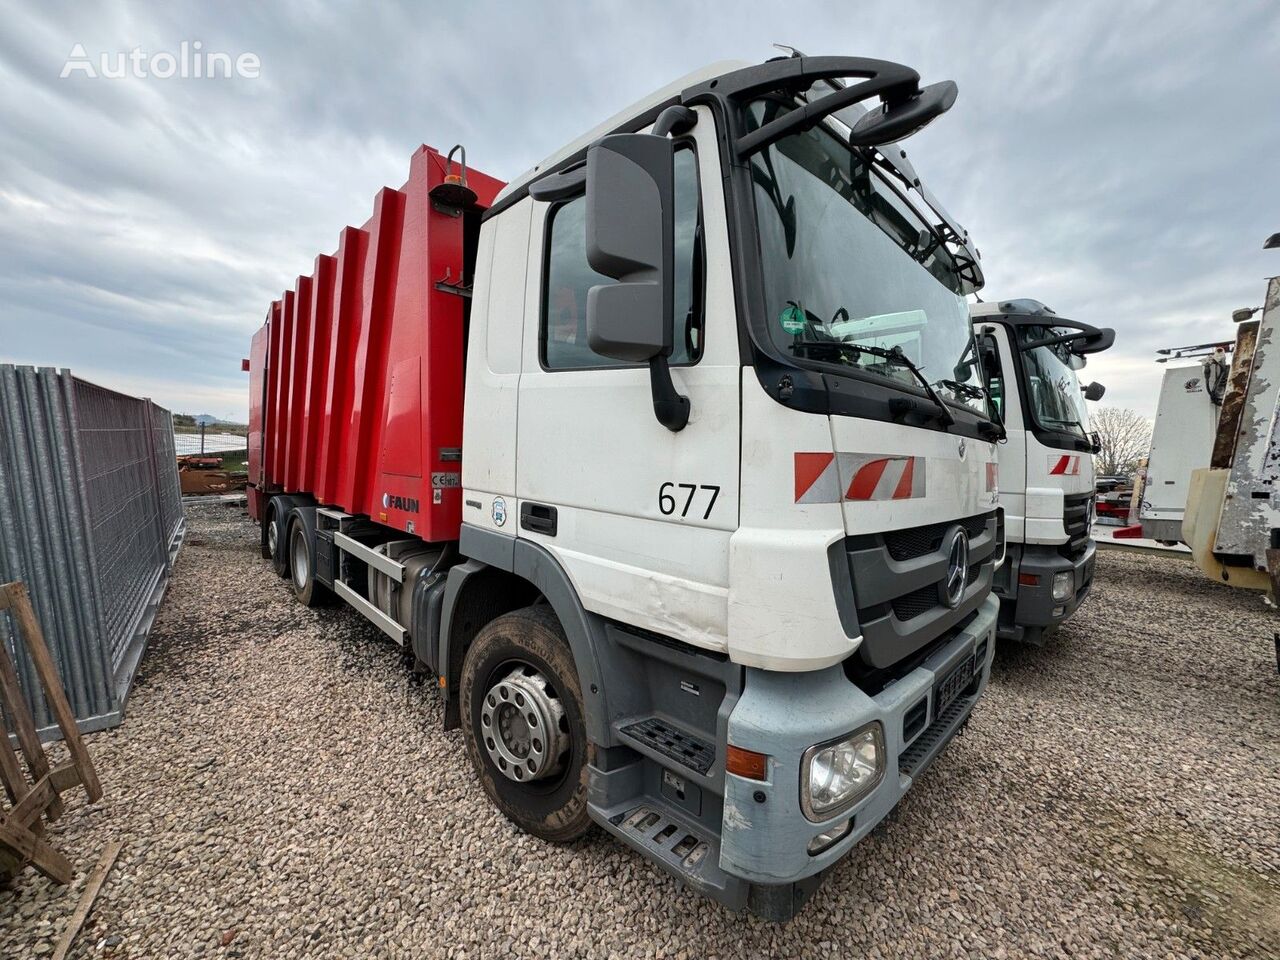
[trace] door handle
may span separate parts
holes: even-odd
[[[520,525],[522,529],[554,537],[557,532],[557,509],[552,506],[526,501],[521,504],[520,515]]]

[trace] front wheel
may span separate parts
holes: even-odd
[[[523,830],[550,842],[567,843],[584,835],[590,827],[587,805],[588,748],[579,680],[570,649],[558,622],[547,607],[529,607],[500,617],[481,629],[465,655],[460,684],[460,710],[466,749],[484,791],[503,814]]]

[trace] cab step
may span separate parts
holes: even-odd
[[[649,748],[667,759],[675,762],[703,776],[707,776],[715,760],[715,749],[713,744],[678,728],[664,719],[654,716],[620,726],[617,732],[637,744]]]
[[[681,823],[655,806],[642,804],[628,812],[611,818],[619,824],[621,829],[632,834],[652,851],[660,852],[662,859],[682,873],[695,873],[712,849],[712,843],[701,838]]]

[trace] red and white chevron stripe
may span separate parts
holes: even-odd
[[[1076,455],[1050,455],[1048,459],[1049,475],[1076,476],[1080,475],[1080,457]]]
[[[925,458],[920,457],[846,453],[806,453],[797,452],[794,456],[795,503],[826,503],[844,501],[877,501],[919,498],[925,496]],[[846,488],[842,480],[845,476],[850,478]]]

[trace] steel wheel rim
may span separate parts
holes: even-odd
[[[272,557],[276,556],[278,547],[278,535],[277,526],[274,519],[268,524],[267,535],[267,544],[269,553]]]
[[[295,534],[293,540],[293,552],[292,565],[294,573],[294,580],[299,589],[304,589],[309,579],[309,559],[304,540],[301,534]]]
[[[553,687],[537,669],[525,663],[518,663],[493,683],[484,693],[480,706],[479,731],[481,743],[493,765],[509,780],[519,783],[532,783],[552,777],[565,769],[571,744],[563,705]]]

